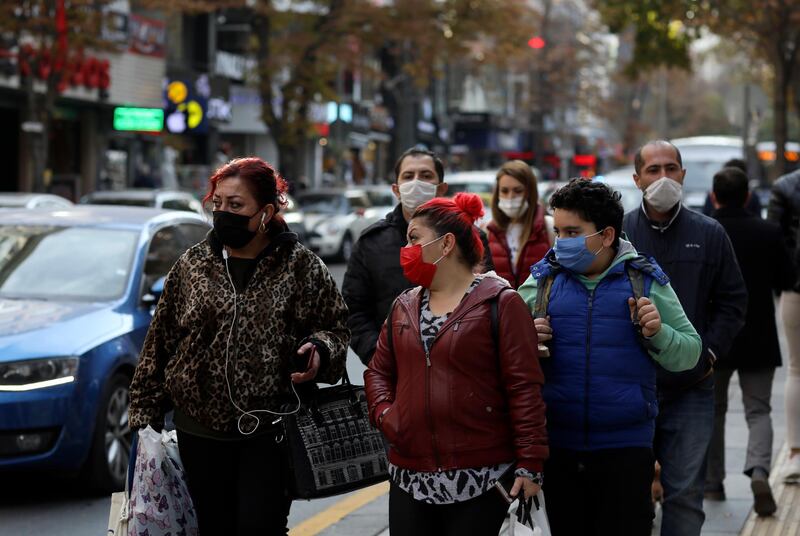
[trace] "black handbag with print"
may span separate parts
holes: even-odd
[[[375,484],[388,479],[388,463],[382,436],[369,422],[368,407],[364,386],[351,385],[346,371],[341,385],[314,389],[312,393],[303,397],[299,412],[280,418],[281,431],[276,439],[283,450],[285,461],[286,475],[285,479],[290,497],[302,499],[315,499],[349,492]],[[285,412],[294,409],[295,405],[287,405]]]

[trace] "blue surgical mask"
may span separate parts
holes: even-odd
[[[603,231],[599,231],[594,234],[569,238],[556,238],[554,247],[555,257],[559,264],[565,268],[575,273],[585,273],[600,252],[606,246],[603,246],[594,253],[588,250],[585,239],[599,234]]]

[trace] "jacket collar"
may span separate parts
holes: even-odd
[[[647,213],[644,200],[641,202],[640,209],[642,214],[649,224],[652,229],[659,231],[662,233],[666,232],[676,220],[683,210],[682,202],[678,204],[672,217],[666,222],[658,222],[651,219]]]
[[[714,216],[716,219],[723,218],[751,218],[755,216],[743,207],[721,207],[714,212]]]
[[[475,275],[481,281],[458,306],[453,311],[448,318],[446,324],[459,319],[465,313],[474,307],[484,302],[496,298],[504,289],[511,288],[506,280],[500,277],[493,271],[485,274]],[[415,317],[419,316],[420,307],[423,288],[418,286],[405,292],[399,296],[398,301]]]
[[[385,222],[390,226],[395,227],[405,240],[405,238],[407,233],[408,223],[405,219],[402,208],[402,204],[398,203],[396,207],[385,217]]]
[[[298,241],[297,235],[289,230],[288,225],[284,222],[281,229],[276,235],[271,238],[270,242],[259,254],[255,259],[260,260],[270,255],[282,245],[287,244],[292,244]],[[222,252],[223,246],[212,227],[207,234],[206,239],[214,255],[219,258],[222,258]]]

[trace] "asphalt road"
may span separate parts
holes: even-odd
[[[0,474],[0,536],[41,536],[48,535],[71,536],[98,536],[106,534],[110,500],[108,496],[100,496],[82,489],[80,482],[74,479],[57,478],[47,475],[24,473],[14,474]],[[293,504],[289,520],[291,527],[331,505],[342,497],[328,499],[297,502]],[[353,383],[362,383],[364,367],[351,351],[348,356],[348,372]],[[330,270],[341,286],[345,265],[330,265]]]

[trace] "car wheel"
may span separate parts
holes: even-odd
[[[129,387],[131,378],[123,374],[115,374],[107,384],[99,407],[88,465],[92,487],[105,492],[123,490],[128,467],[132,434],[128,419],[128,412],[130,401]]]
[[[353,246],[353,241],[351,236],[348,231],[343,237],[338,256],[339,260],[344,262],[348,262],[352,254]]]

